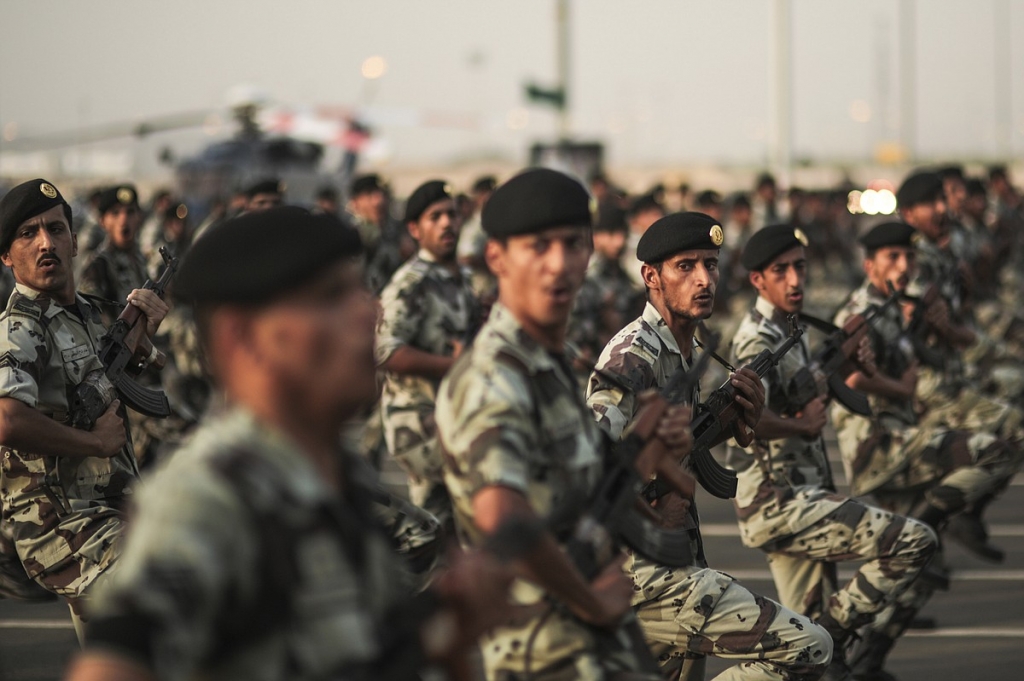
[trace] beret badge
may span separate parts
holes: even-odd
[[[721,226],[716,224],[711,227],[709,234],[710,239],[715,246],[721,246],[724,241],[724,234]]]
[[[809,241],[805,233],[801,229],[795,228],[793,233],[795,238],[805,247],[809,246]]]
[[[57,196],[57,191],[54,186],[46,182],[40,184],[39,191],[46,197],[50,199],[55,199]]]
[[[131,190],[123,187],[117,190],[116,197],[119,203],[125,204],[129,204],[133,202],[133,194]]]

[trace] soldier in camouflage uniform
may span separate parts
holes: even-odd
[[[97,301],[76,294],[72,267],[76,249],[69,206],[53,185],[39,178],[15,187],[0,203],[0,260],[13,271],[18,286],[0,320],[0,345],[5,349],[0,360],[0,448],[3,452],[0,485],[3,521],[11,529],[16,550],[27,573],[46,589],[67,599],[78,629],[84,600],[93,585],[118,559],[120,538],[125,525],[125,509],[138,475],[137,466],[119,404],[115,399],[89,432],[68,427],[69,394],[89,373],[103,368],[95,350],[104,331]],[[168,308],[152,291],[134,290],[127,297],[147,315],[147,332],[152,336]]]
[[[708,568],[703,552],[694,501],[671,492],[657,500],[658,509],[691,509],[675,523],[689,534],[694,563],[685,569],[663,566],[632,552],[625,567],[634,584],[633,604],[647,638],[667,670],[676,668],[686,653],[705,653],[744,662],[726,678],[745,679],[818,679],[830,660],[831,642],[826,633],[807,618],[746,589],[729,576]],[[724,237],[719,223],[701,213],[677,213],[656,221],[642,237],[637,248],[650,298],[642,315],[619,332],[604,349],[589,383],[587,401],[603,430],[616,442],[632,422],[638,408],[638,394],[665,386],[676,372],[688,370],[698,357],[693,335],[701,319],[711,316],[718,279],[718,254]],[[736,436],[749,443],[753,435],[747,426],[756,424],[765,397],[756,373],[742,368],[733,380],[737,388],[737,402],[745,417],[736,423]],[[699,386],[695,386],[690,405],[699,403]]]
[[[458,265],[456,254],[460,226],[449,187],[443,180],[424,182],[408,199],[405,217],[410,233],[420,246],[420,251],[397,271],[381,295],[382,312],[377,329],[377,362],[385,372],[380,407],[387,448],[409,475],[410,500],[435,515],[445,526],[451,522],[451,505],[443,480],[441,455],[437,441],[434,413],[437,387],[478,326],[479,309],[472,290],[469,269]]]
[[[591,252],[589,196],[581,184],[555,170],[535,169],[523,172],[498,188],[484,209],[483,226],[488,235],[487,260],[499,283],[499,300],[471,348],[463,354],[441,384],[435,416],[445,457],[445,480],[451,495],[461,542],[478,546],[508,517],[558,517],[557,525],[523,564],[512,594],[523,612],[482,642],[482,654],[488,680],[502,681],[527,678],[544,681],[612,679],[619,673],[633,673],[632,679],[649,678],[641,666],[642,651],[625,642],[620,622],[629,609],[633,589],[621,571],[621,559],[608,563],[589,583],[561,548],[605,469],[602,434],[581,399],[564,347],[567,322]],[[659,454],[651,466],[681,485],[676,458],[685,454],[689,441],[688,420],[682,407],[669,407],[658,423],[657,438],[666,444],[662,449],[646,447],[641,456]]]
[[[754,445],[746,448],[730,447],[730,461],[740,473],[735,505],[743,544],[765,550],[782,604],[815,618],[832,636],[836,646],[832,664],[823,679],[841,679],[849,676],[842,653],[854,630],[866,624],[910,585],[936,550],[937,538],[928,525],[837,495],[821,435],[827,418],[824,394],[803,405],[794,403],[788,393],[792,377],[809,362],[809,350],[804,338],[765,377],[766,407],[756,429]],[[788,335],[786,317],[801,311],[807,264],[804,252],[806,237],[792,226],[776,225],[759,230],[748,242],[741,258],[759,295],[754,308],[742,321],[732,343],[733,362],[741,367],[764,350],[776,350]],[[858,558],[867,560],[841,590],[835,580],[835,563]],[[866,340],[858,348],[858,363],[869,366],[873,359]]]
[[[355,178],[351,185],[348,206],[348,220],[358,229],[366,249],[366,273],[368,284],[373,292],[379,293],[390,280],[393,274],[414,251],[415,247],[404,225],[392,218],[389,208],[390,195],[388,185],[375,173]]]
[[[621,259],[626,247],[628,228],[625,211],[612,203],[601,205],[593,230],[594,250],[583,285],[578,296],[569,325],[569,338],[580,355],[579,362],[584,382],[589,376],[590,370],[604,346],[629,320],[635,318],[642,309],[642,295],[621,265]]]
[[[129,185],[121,185],[104,190],[99,203],[100,222],[108,237],[84,269],[79,286],[80,292],[120,304],[124,303],[129,292],[141,286],[147,278],[147,267],[138,245],[137,238],[142,216],[135,187]]]
[[[203,238],[183,264],[175,294],[196,306],[213,375],[228,397],[228,406],[201,429],[140,494],[135,529],[126,542],[123,567],[98,595],[84,651],[68,675],[77,681],[108,679],[413,679],[426,662],[450,660],[503,610],[509,578],[491,557],[459,555],[433,591],[413,599],[404,569],[375,520],[369,505],[377,486],[372,472],[357,456],[339,446],[339,425],[376,393],[373,353],[374,302],[363,287],[358,234],[329,217],[285,206],[229,220]]]
[[[955,523],[964,509],[1004,488],[1021,463],[1021,451],[989,433],[950,429],[942,425],[922,429],[914,401],[918,360],[906,335],[903,315],[899,307],[888,306],[873,318],[869,331],[878,371],[870,378],[857,370],[848,379],[850,386],[868,394],[873,416],[867,419],[834,404],[831,411],[852,495],[874,495],[882,506],[895,512],[913,515],[938,531],[952,515]],[[916,250],[912,242],[914,229],[903,223],[881,223],[860,239],[867,252],[863,265],[868,276],[838,312],[834,322],[840,327],[854,315],[867,315],[883,308],[887,283],[901,291],[906,288],[914,269]],[[936,585],[929,580],[919,579],[902,595],[893,614],[878,617],[859,645],[853,668],[858,678],[884,678],[883,666],[886,655],[917,611],[926,603]],[[980,522],[980,518],[962,521],[965,527]]]

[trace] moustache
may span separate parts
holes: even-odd
[[[55,254],[47,254],[40,257],[37,261],[37,265],[41,266],[46,262],[52,261],[58,264],[62,263],[61,259]]]

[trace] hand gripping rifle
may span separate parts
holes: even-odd
[[[736,389],[728,379],[697,407],[697,415],[691,424],[693,443],[691,455],[698,481],[711,495],[724,499],[735,497],[737,486],[736,472],[725,468],[716,462],[710,452],[710,448],[721,440],[740,416],[740,410],[735,401]],[[803,332],[795,322],[795,318],[791,316],[789,320],[791,328],[790,336],[775,352],[765,349],[745,366],[755,372],[759,378],[763,378],[767,372],[777,365],[789,350],[797,344]]]
[[[792,377],[787,390],[790,402],[794,406],[790,415],[797,413],[808,403],[819,395],[828,394],[853,413],[868,417],[872,414],[867,398],[846,385],[845,378],[850,362],[855,362],[858,346],[867,333],[872,321],[899,300],[901,293],[894,291],[890,283],[890,295],[883,304],[873,309],[866,315],[852,315],[841,328],[826,321],[807,315],[801,315],[801,319],[829,334],[819,349],[812,357],[808,365],[803,367]],[[856,367],[870,377],[873,373],[871,367]]]
[[[91,371],[75,389],[70,400],[70,426],[89,431],[115,398],[119,398],[130,408],[148,416],[165,417],[171,413],[167,397],[163,392],[139,385],[131,376],[139,374],[149,360],[151,365],[161,368],[165,360],[162,354],[155,350],[146,332],[146,317],[138,307],[128,303],[100,341],[100,346],[97,354],[104,368]],[[164,247],[159,250],[166,266],[159,279],[155,283],[148,279],[141,288],[154,291],[162,299],[178,265],[178,259],[171,256]]]
[[[939,298],[940,292],[937,284],[931,284],[922,296],[918,297],[902,294],[903,299],[913,303],[914,307],[911,317],[906,329],[906,333],[911,343],[916,357],[922,364],[937,369],[943,369],[945,365],[942,353],[929,345],[928,340],[931,331],[925,317],[928,310]]]

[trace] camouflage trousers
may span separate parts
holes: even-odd
[[[911,584],[936,551],[938,540],[934,532],[923,523],[850,499],[826,516],[805,529],[765,547],[769,564],[782,604],[807,616],[818,618],[826,612],[844,629],[852,630],[868,623]],[[861,559],[866,561],[846,585],[839,589],[836,577],[836,562]]]
[[[943,428],[992,434],[1016,447],[1024,446],[1024,412],[1017,406],[985,395],[970,385],[958,386],[959,390],[945,390],[943,377],[933,370],[921,369],[916,396],[925,409],[918,427],[928,429]]]
[[[656,598],[639,602],[636,606],[637,616],[650,647],[666,670],[678,668],[687,653],[709,655],[739,662],[715,678],[722,680],[810,680],[819,678],[831,659],[832,643],[827,632],[806,618],[772,600],[753,593],[726,574],[707,568],[691,568],[667,572],[668,586],[659,590]]]

